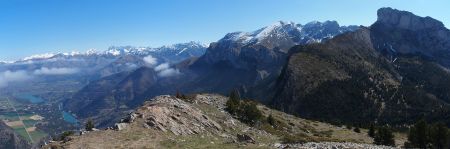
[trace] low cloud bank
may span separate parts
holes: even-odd
[[[27,73],[27,72],[23,70],[15,71],[8,71],[10,70],[4,72],[0,72],[0,88],[8,86],[8,84],[9,84],[13,82],[21,82],[29,80],[33,77]]]
[[[155,71],[159,73],[157,75],[160,77],[166,77],[175,76],[180,74],[180,71],[179,70],[174,68],[170,68],[170,67],[169,63],[164,63],[159,65],[154,68]]]
[[[0,72],[0,88],[6,87],[12,83],[16,83],[21,82],[28,81],[37,76],[52,75],[68,75],[78,73],[80,70],[77,68],[64,68],[66,67],[58,68],[54,68],[42,67],[42,68],[34,70],[35,71],[28,71],[22,70],[12,71],[8,70],[3,72]]]
[[[33,74],[38,75],[63,75],[74,74],[79,72],[79,69],[75,68],[64,68],[66,67],[58,68],[52,68],[42,67],[42,68],[35,70]]]

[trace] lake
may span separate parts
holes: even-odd
[[[78,121],[71,113],[63,111],[63,113],[62,111],[64,121],[65,121],[72,124],[77,124],[78,122]]]
[[[30,102],[34,104],[36,104],[44,102],[45,100],[39,97],[29,94],[19,94],[15,96],[17,99]]]

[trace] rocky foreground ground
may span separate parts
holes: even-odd
[[[366,130],[363,129],[361,133],[357,133],[344,127],[338,127],[325,123],[303,119],[260,105],[257,106],[266,118],[271,113],[276,120],[278,124],[277,128],[266,124],[252,127],[240,122],[240,121],[225,111],[225,104],[228,98],[220,95],[208,94],[200,94],[186,98],[177,98],[174,96],[165,95],[156,97],[146,102],[141,106],[125,117],[113,127],[108,128],[105,130],[91,131],[79,136],[71,136],[63,141],[53,142],[43,148],[158,148],[298,148],[337,149],[341,148],[348,149],[359,148],[380,149],[389,148],[389,147],[369,145],[373,140],[366,135]],[[288,144],[286,137],[292,137],[295,139],[310,142],[321,142],[319,143]],[[336,142],[355,142],[353,143],[334,143]]]
[[[370,144],[356,143],[346,142],[342,143],[338,142],[307,142],[309,143],[299,144],[275,144],[274,147],[281,149],[293,148],[300,149],[395,149],[395,147],[383,146],[376,145]]]

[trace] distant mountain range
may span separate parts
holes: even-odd
[[[169,70],[177,70],[179,75],[168,77],[159,77],[160,71],[155,67],[144,67],[128,74],[120,73],[104,78],[98,80],[88,85],[75,95],[73,98],[78,100],[67,100],[64,105],[68,109],[81,118],[95,117],[104,127],[114,122],[122,115],[141,104],[144,101],[154,96],[162,94],[172,94],[178,91],[187,93],[196,92],[212,92],[226,94],[235,87],[243,90],[252,88],[262,82],[275,79],[279,74],[288,56],[290,47],[300,44],[314,43],[328,40],[337,35],[343,33],[357,29],[357,26],[340,26],[334,21],[328,21],[323,23],[318,22],[314,22],[303,25],[297,24],[290,22],[277,22],[271,25],[252,32],[238,32],[230,33],[216,42],[210,44],[205,54],[198,58],[191,58],[176,64],[168,65]]]
[[[137,55],[141,56],[154,55],[161,55],[173,57],[174,58],[166,58],[169,60],[176,61],[180,61],[180,59],[184,59],[189,56],[197,56],[201,55],[206,51],[203,49],[207,48],[207,45],[197,42],[192,41],[187,43],[182,43],[164,46],[155,48],[149,47],[144,47],[122,46],[111,46],[108,50],[104,51],[97,51],[94,49],[89,50],[85,52],[79,52],[77,51],[61,53],[47,53],[28,56],[20,60],[16,61],[1,61],[4,63],[24,63],[32,61],[35,62],[40,61],[44,62],[49,61],[60,59],[64,59],[64,58],[68,59],[76,57],[91,57],[93,56],[116,57],[128,55]]]
[[[83,53],[79,52],[65,53],[50,53],[30,56],[14,62],[0,63],[0,72],[10,71],[11,72],[19,72],[24,71],[30,76],[37,72],[46,72],[34,78],[40,78],[47,79],[50,74],[52,77],[57,76],[62,78],[67,77],[72,78],[77,77],[77,80],[89,81],[94,80],[114,74],[126,71],[133,71],[143,66],[155,65],[161,63],[177,63],[185,59],[203,55],[206,50],[206,45],[196,42],[189,42],[187,43],[176,44],[168,46],[164,46],[157,48],[138,48],[129,46],[119,47],[111,47],[107,50],[102,52],[96,52],[92,50]],[[0,76],[0,82],[2,82],[2,78]]]

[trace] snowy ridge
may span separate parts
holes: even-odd
[[[341,26],[335,21],[330,21],[320,22],[316,21],[310,22],[304,25],[298,24],[291,21],[278,21],[270,25],[255,31],[249,32],[235,32],[227,34],[221,41],[231,41],[240,43],[245,45],[252,43],[259,43],[265,40],[272,38],[282,39],[285,38],[293,39],[297,43],[303,42],[307,43],[316,42],[320,42],[324,39],[328,39],[333,37],[338,34],[349,31],[352,31],[358,28],[357,26]]]
[[[23,62],[37,60],[44,60],[61,57],[72,57],[95,56],[111,56],[134,55],[147,55],[152,53],[171,52],[177,52],[177,55],[181,54],[189,49],[206,49],[208,45],[197,42],[192,42],[169,45],[155,48],[147,47],[120,46],[113,46],[104,51],[100,51],[100,52],[95,49],[91,49],[87,51],[83,52],[74,51],[70,52],[58,53],[48,53],[40,54],[29,56],[17,61],[0,61],[0,63],[10,63]]]
[[[23,58],[24,62],[25,61],[36,59],[47,59],[52,57],[56,55],[57,54],[50,53],[46,53],[44,54],[40,54],[34,55],[27,57]]]

